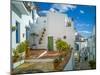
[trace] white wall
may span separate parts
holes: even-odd
[[[20,26],[20,35],[19,33],[20,37],[20,42],[18,43],[16,43],[16,30],[14,31],[12,31],[12,36],[11,34],[12,38],[11,41],[12,39],[12,57],[13,55],[13,49],[16,49],[17,45],[21,42],[25,41],[26,39],[26,26],[29,26],[29,20],[32,24],[33,19],[32,21],[32,17],[31,13],[28,15],[24,15],[23,13],[19,13],[21,12],[13,5],[12,6],[12,12],[11,10],[12,14],[11,23],[12,21],[11,25],[12,24],[11,26],[16,26],[16,21],[19,22]],[[24,60],[21,60],[13,64],[13,68],[14,68],[18,66],[23,63],[24,63]],[[23,9],[24,9],[24,8],[23,7]],[[23,37],[23,35],[24,35],[24,36]]]
[[[60,38],[64,40],[64,38],[62,37],[66,36],[66,40],[65,41],[68,42],[74,49],[74,45],[75,35],[74,34],[73,23],[71,27],[67,27],[66,23],[67,24],[68,23],[64,20],[67,19],[68,21],[68,19],[67,15],[59,13],[60,12],[49,12],[48,17],[47,15],[48,19],[48,27],[47,25],[48,34],[47,32],[48,36],[53,36],[54,38],[54,43],[56,42],[55,41],[59,38]],[[56,50],[55,45],[55,44],[54,45],[54,50]]]
[[[53,36],[54,42],[54,50],[58,50],[56,48],[55,41],[59,38],[60,38],[66,41],[67,42],[69,42],[67,43],[71,45],[71,48],[72,46],[74,51],[74,45],[75,37],[75,33],[73,25],[73,22],[71,27],[67,27],[67,24],[66,26],[68,19],[67,15],[56,12],[49,12],[49,14],[47,16],[48,23],[47,30],[48,30],[47,33],[49,35],[45,36],[48,38],[48,36]],[[69,61],[64,70],[72,70],[73,68],[73,52]],[[66,39],[62,38],[65,36],[66,36]]]
[[[23,15],[22,13],[20,18],[18,14],[16,14],[16,12],[12,10],[12,21],[11,19],[12,24],[11,22],[12,26],[16,26],[16,22],[17,20],[20,24],[20,42],[24,41],[25,39],[26,41],[26,28],[25,27],[29,25],[29,21],[32,22],[32,18],[31,15]],[[16,43],[16,30],[12,32],[12,48],[16,48],[16,46],[20,43]],[[17,8],[16,11],[18,11]],[[24,33],[24,38],[23,36]]]
[[[67,70],[73,70],[74,64],[73,52],[73,50],[70,58],[68,62],[64,68],[65,72]]]
[[[46,32],[47,32],[47,17],[45,17],[41,16],[43,17],[38,17],[36,21],[37,22],[32,24],[31,33],[35,33],[39,35],[38,37],[35,36],[33,41],[33,37],[31,35],[30,40],[31,45],[30,46],[34,43],[37,44],[35,45],[37,46],[32,48],[42,49],[47,49],[47,47],[46,40],[47,40],[45,36],[48,34],[46,33],[45,33],[42,41],[42,44],[39,44],[39,40],[42,34],[44,28],[46,28]],[[45,21],[45,22],[44,23],[44,21]]]
[[[95,36],[96,38],[95,31],[95,27],[93,28],[92,37],[88,39],[88,43],[89,51],[90,51],[89,54],[89,60],[92,60],[96,58],[96,42],[95,44],[96,40]]]
[[[16,26],[16,22],[17,20],[20,24],[21,26],[21,21],[22,21],[20,17],[13,11],[12,12],[12,26]],[[13,31],[12,34],[12,48],[16,48],[17,44],[16,43],[16,31]]]
[[[73,21],[72,24],[72,26],[71,27],[67,27],[67,21],[69,20],[67,16],[67,15],[57,12],[49,12],[47,15],[47,16],[38,17],[36,23],[34,23],[32,27],[31,32],[34,32],[40,35],[38,36],[40,36],[43,28],[45,27],[47,31],[46,32],[44,39],[43,37],[43,42],[40,46],[38,43],[39,42],[36,43],[37,40],[38,42],[39,38],[39,37],[35,38],[35,42],[34,40],[33,42],[33,37],[30,38],[30,43],[32,44],[34,42],[37,44],[37,48],[47,49],[48,47],[47,48],[48,40],[48,36],[53,36],[54,42],[54,50],[56,50],[55,44],[55,40],[56,42],[57,38],[60,38],[64,40],[64,38],[62,37],[66,36],[67,37],[65,41],[67,41],[74,49],[74,45],[75,35],[74,36],[75,33],[73,25]],[[43,22],[46,21],[45,23]]]

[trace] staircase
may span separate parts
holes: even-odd
[[[39,40],[39,44],[43,44],[42,43],[46,30],[47,29],[43,28],[42,32],[41,32]]]
[[[47,28],[43,28],[40,33],[38,43],[38,48],[43,49],[45,48],[45,43],[46,45],[45,41],[46,29]]]
[[[47,28],[41,28],[41,30],[33,31],[32,32],[34,33],[31,33],[31,36],[33,40],[32,45],[31,43],[32,49],[44,49],[46,44],[45,41],[46,29]]]

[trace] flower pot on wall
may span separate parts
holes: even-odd
[[[40,38],[40,40],[41,42],[42,38]]]
[[[43,37],[43,34],[40,36]]]
[[[40,40],[39,43],[40,44],[42,44]]]
[[[43,30],[42,34],[46,33],[44,32]]]
[[[44,31],[46,31],[46,29],[44,27]]]
[[[12,26],[11,29],[13,31],[17,30],[16,29],[16,26]]]
[[[68,28],[69,27],[71,27],[71,22],[69,20],[67,23]]]

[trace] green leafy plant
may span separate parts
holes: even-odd
[[[14,54],[13,58],[13,62],[16,62],[18,60],[19,56],[19,55],[18,51],[14,49],[13,52],[13,56]]]
[[[91,69],[95,69],[96,67],[96,61],[94,60],[90,60],[89,62]]]
[[[13,52],[14,56],[17,57],[19,56],[18,51],[14,49]]]
[[[56,44],[56,48],[60,51],[66,51],[70,48],[69,47],[68,43],[60,39],[57,39]]]
[[[22,53],[26,51],[28,48],[28,42],[26,41],[22,42],[16,47],[17,48],[13,50],[13,56],[14,54],[13,58],[13,62],[15,62],[21,59],[22,59],[23,55],[22,57]]]
[[[71,22],[69,20],[67,23],[68,27],[71,27]]]
[[[35,33],[31,33],[31,36],[39,36],[39,35]]]
[[[19,52],[17,53],[21,53],[25,51],[28,47],[28,42],[26,41],[22,42],[16,47],[16,50]]]
[[[11,29],[13,31],[17,30],[16,29],[16,26],[12,26]]]

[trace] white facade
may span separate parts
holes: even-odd
[[[25,13],[25,11],[21,12],[22,11],[19,11],[25,9],[26,11],[24,4],[21,3],[23,2],[20,2],[12,1],[12,9],[11,14],[12,12],[11,22],[12,26],[15,26],[16,28],[16,23],[17,21],[20,25],[20,42],[24,41],[25,39],[26,41],[26,26],[29,26],[29,22],[32,22],[32,17],[31,13],[29,14]],[[12,31],[12,48],[16,48],[16,46],[20,43],[16,43],[16,30],[14,31]],[[19,4],[20,6],[18,8],[18,6]],[[23,7],[21,7],[22,4]],[[23,9],[21,9],[21,8],[22,8]],[[21,10],[19,10],[19,9],[20,9]],[[27,12],[28,12],[28,11],[27,10]],[[24,13],[23,14],[23,12],[24,12]],[[18,5],[17,5],[17,4],[18,4]]]
[[[62,38],[60,39],[64,40],[70,44],[70,45],[73,49],[74,50],[75,35],[75,31],[74,28],[73,23],[70,19],[70,18],[67,17],[67,15],[57,12],[50,12],[46,15],[48,16],[44,16],[38,17],[36,23],[33,24],[31,28],[32,28],[31,31],[31,33],[35,33],[39,35],[40,36],[36,36],[32,37],[32,35],[30,41],[30,46],[34,49],[47,49],[48,51],[48,37],[51,36],[53,37],[54,49],[52,50],[57,50],[56,47],[55,42],[58,38]],[[64,70],[72,70],[73,68],[73,52],[72,50],[72,54],[70,59]],[[41,34],[44,28],[46,29],[42,42],[42,44],[39,44],[39,39],[41,36]],[[68,27],[67,22],[70,21],[71,21],[71,26]],[[34,48],[32,45],[34,43],[36,44]],[[66,39],[64,39],[64,36],[66,36]]]
[[[48,34],[47,32],[48,36],[53,36],[54,38],[54,42],[59,38],[60,38],[66,41],[66,43],[67,41],[69,45],[70,44],[74,49],[74,45],[75,35],[74,36],[75,33],[73,25],[73,22],[72,24],[69,28],[67,25],[67,21],[70,19],[67,17],[67,15],[59,13],[60,12],[49,12],[47,18],[48,16],[48,27],[47,25]],[[66,39],[64,39],[64,36],[66,36]],[[56,50],[56,48],[53,49]],[[55,46],[55,43],[54,44]]]
[[[13,27],[13,26],[17,28],[16,25],[16,23],[19,23],[19,27],[18,31],[19,29],[19,34],[18,35],[20,40],[18,41],[20,42],[16,42],[16,38],[17,40],[16,35],[16,28],[13,32],[11,29],[11,36],[12,40],[11,38],[12,45],[11,49],[12,47],[12,57],[13,55],[13,49],[16,49],[17,45],[22,42],[26,40],[26,26],[29,26],[29,22],[32,22],[33,21],[32,18],[31,12],[30,12],[26,9],[24,4],[23,3],[23,2],[12,1],[11,6],[12,6],[11,9],[12,7],[11,12],[12,13],[11,20],[11,27]],[[13,68],[15,68],[21,64],[24,63],[24,60],[25,59],[21,60],[13,64]]]
[[[48,36],[53,36],[54,42],[54,50],[56,50],[55,43],[55,41],[59,38],[60,38],[66,41],[67,42],[74,48],[75,34],[74,36],[75,33],[73,25],[73,24],[71,21],[72,24],[69,28],[67,25],[67,21],[71,19],[67,19],[69,18],[64,14],[57,12],[50,12],[46,15],[48,16],[44,16],[38,17],[36,22],[33,26],[32,28],[32,32],[34,32],[40,35],[35,39],[36,40],[38,41],[40,36],[41,36],[41,33],[44,27],[46,30],[46,32],[43,39],[43,43],[40,45],[37,43],[35,48],[39,48],[40,50],[40,48],[44,49],[48,49],[48,45],[47,47],[48,41]],[[66,36],[66,39],[62,38],[65,36]],[[30,42],[32,43],[34,41],[31,40]]]
[[[36,34],[39,36],[32,36],[30,35],[30,41],[29,39],[30,43],[30,47],[32,48],[39,49],[47,49],[46,43],[45,39],[46,41],[46,37],[43,37],[42,44],[39,44],[39,39],[40,39],[44,28],[46,28],[47,24],[47,22],[44,23],[44,21],[47,21],[47,17],[38,17],[35,24],[34,22],[31,26],[31,29],[30,32],[31,30],[30,34],[35,33]],[[36,46],[33,46],[34,43]],[[47,34],[43,35],[46,36],[46,35]]]
[[[14,31],[12,31],[12,36],[11,34],[12,40],[12,49],[15,48],[16,48],[17,45],[21,42],[25,41],[26,39],[26,26],[30,26],[30,36],[29,37],[30,47],[36,49],[44,49],[48,50],[48,37],[51,36],[53,37],[54,49],[52,50],[57,50],[55,45],[55,41],[59,38],[63,39],[64,40],[70,44],[71,48],[72,46],[74,51],[74,49],[75,33],[73,25],[73,23],[70,18],[67,17],[67,15],[57,12],[51,12],[51,11],[46,15],[48,16],[40,16],[42,17],[38,16],[38,13],[37,15],[36,10],[34,10],[34,15],[35,15],[33,19],[32,14],[32,12],[29,12],[26,8],[24,4],[22,2],[12,1],[12,7],[11,14],[12,12],[11,22],[12,26],[16,26],[16,22],[18,22],[20,27],[20,42],[16,43],[16,30]],[[72,51],[72,55],[68,63],[66,66],[66,70],[71,70],[73,69],[73,65],[72,64],[73,60],[72,56],[73,56],[73,52]],[[14,68],[23,63],[24,63],[24,60],[20,61],[14,64],[13,67]],[[45,30],[45,32],[42,38],[43,38],[42,41],[41,45],[40,43],[39,45],[39,41],[42,35],[44,28]],[[68,26],[67,23],[69,21],[71,21],[71,26]],[[38,35],[39,36],[32,36],[31,34],[34,33]],[[66,39],[64,39],[64,36],[66,36]],[[13,51],[12,50],[12,55],[13,55]]]
[[[88,39],[88,43],[89,53],[89,60],[95,60],[96,58],[96,37],[95,30],[95,26],[93,29],[92,36]]]

